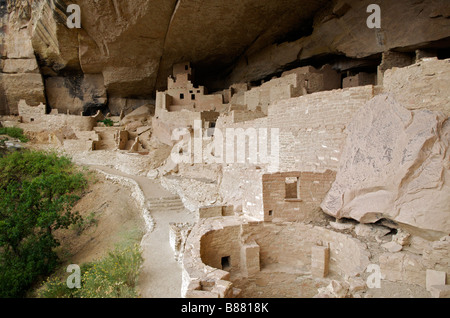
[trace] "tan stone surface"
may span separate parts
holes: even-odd
[[[428,291],[431,291],[432,286],[439,285],[446,285],[446,273],[441,271],[438,271],[427,269],[426,274],[426,287]]]
[[[450,298],[450,285],[436,285],[432,286],[430,291],[433,298]]]
[[[44,87],[42,77],[37,68],[36,58],[34,52],[31,39],[31,27],[28,23],[31,16],[31,5],[27,2],[15,3],[13,7],[8,8],[6,14],[0,18],[0,55],[2,60],[0,74],[0,113],[11,114],[17,115],[18,111],[17,107],[19,100],[24,99],[30,105],[38,105],[42,102],[45,103]]]
[[[369,224],[360,224],[362,223],[355,225],[355,234],[359,236],[366,237],[373,237],[371,238],[377,237],[381,237],[389,233],[391,229],[385,228],[387,227],[377,225]]]
[[[65,11],[65,7],[60,1],[36,1],[32,12],[30,24],[30,37],[34,52],[44,62],[41,69],[43,74],[53,76],[59,72],[63,71],[68,71],[77,72],[81,71],[79,60],[79,52],[78,29],[68,29],[65,23],[68,15]]]
[[[368,5],[375,3],[370,0],[361,1],[345,1],[328,2],[316,15],[314,21],[314,29],[312,34],[291,42],[277,43],[267,46],[263,49],[255,52],[251,51],[242,56],[227,79],[227,83],[247,82],[263,78],[272,74],[288,63],[309,58],[316,55],[331,53],[342,54],[352,57],[362,57],[384,52],[390,49],[422,43],[426,43],[432,39],[437,40],[450,36],[450,25],[446,19],[449,15],[446,0],[439,0],[432,3],[424,2],[413,6],[409,0],[401,0],[393,2],[388,0],[381,0],[377,2],[382,11],[382,29],[369,29],[365,23],[370,14],[366,12]],[[347,9],[339,14],[334,13],[344,6],[348,5]],[[411,31],[411,29],[420,30],[420,33]]]
[[[446,116],[450,116],[450,89],[447,84],[450,80],[450,59],[442,60],[435,58],[426,58],[413,65],[402,68],[394,68],[386,71],[384,75],[383,84],[383,92],[390,94],[404,107],[411,110],[420,109],[426,109],[443,112]]]
[[[349,291],[350,287],[348,283],[336,281],[337,280],[332,280],[328,286],[321,288],[318,289],[318,294],[313,297],[318,298],[347,298],[350,296]]]
[[[45,102],[44,87],[41,74],[29,73],[5,74],[0,74],[0,86],[1,86],[6,98],[6,104],[11,114],[18,114],[18,104],[21,99],[24,99],[28,105],[35,106]]]
[[[366,104],[354,117],[352,122],[347,129],[348,137],[343,153],[339,171],[334,184],[321,205],[325,212],[338,218],[349,217],[364,223],[371,223],[383,218],[387,218],[411,226],[426,235],[437,238],[450,230],[448,220],[450,203],[448,179],[449,178],[448,161],[449,126],[443,123],[446,118],[438,113],[422,110],[412,112],[405,109],[389,95],[379,95]]]
[[[379,262],[383,280],[395,282],[402,281],[411,284],[416,284],[425,287],[425,271],[426,269],[422,262],[422,258],[418,255],[403,252],[393,253],[388,252],[380,255],[379,258]]]
[[[46,114],[46,105],[45,105],[41,103],[40,105],[36,106],[30,106],[24,101],[26,100],[20,100],[18,105],[18,109],[19,115],[22,119],[23,122],[31,122],[39,119]]]
[[[124,117],[121,121],[122,124],[125,125],[135,121],[141,121],[142,123],[150,118],[151,114],[151,107],[147,106],[148,105],[145,105],[141,106]]]
[[[320,246],[313,246],[311,250],[311,272],[314,277],[316,277],[323,278],[327,276],[329,271],[329,262],[330,252],[328,247]]]
[[[38,65],[37,64],[36,59],[8,59],[4,61],[3,72],[6,73],[39,73]]]

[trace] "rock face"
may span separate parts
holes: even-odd
[[[197,0],[169,0],[165,1],[149,0],[136,0],[131,2],[103,0],[99,1],[85,0],[77,0],[82,12],[87,12],[82,19],[83,30],[80,42],[80,62],[84,72],[103,72],[108,90],[114,95],[143,94],[143,89],[151,93],[153,89],[165,89],[167,76],[171,74],[172,65],[187,59],[202,67],[213,67],[218,69],[232,64],[237,57],[250,48],[254,51],[278,40],[297,26],[310,21],[315,12],[327,2],[322,0],[309,1],[301,0],[259,1],[220,1],[208,2]]]
[[[334,1],[316,0],[231,0],[218,0],[210,2],[195,0],[139,0],[129,1],[107,0],[36,0],[10,1],[7,7],[4,0],[1,5],[0,40],[0,51],[3,57],[0,66],[1,72],[26,74],[37,72],[35,55],[43,77],[70,77],[91,74],[101,74],[108,97],[119,99],[135,98],[140,99],[153,98],[156,90],[164,90],[173,64],[183,61],[191,61],[197,70],[197,77],[211,88],[221,90],[234,83],[256,81],[285,70],[291,65],[314,57],[332,54],[355,58],[369,57],[396,48],[405,47],[411,52],[434,41],[442,40],[450,36],[450,26],[447,0],[431,0],[412,2],[408,0],[380,0],[382,21],[381,29],[371,29],[366,26],[367,8],[373,1],[345,0]],[[71,3],[80,5],[82,29],[69,29],[66,25],[67,16],[66,7]],[[1,101],[3,110],[7,102],[14,110],[16,99]]]
[[[0,114],[18,114],[18,102],[24,98],[29,105],[38,105],[43,101],[45,104],[44,85],[35,56],[30,36],[30,30],[27,25],[27,21],[31,15],[31,8],[26,2],[17,3],[14,11],[9,14],[6,5],[0,1],[0,103]]]
[[[439,61],[433,58],[426,58],[415,64],[401,68],[393,68],[386,71],[383,78],[383,92],[394,96],[396,100],[409,110],[424,109],[443,112],[445,116],[450,116],[450,88],[448,84],[450,81],[450,60]]]
[[[29,105],[38,106],[41,102],[45,104],[44,87],[41,74],[19,73],[17,74],[0,74],[0,93],[4,93],[5,106],[2,106],[11,114],[18,114],[18,104],[21,99],[25,99]],[[1,103],[1,96],[0,101]]]
[[[341,158],[340,167],[335,181],[321,206],[326,213],[339,218],[352,218],[363,223],[372,223],[384,218],[406,225],[412,231],[416,230],[420,234],[435,239],[450,231],[449,215],[450,211],[449,159],[450,123],[442,113],[425,110],[410,111],[404,108],[388,95],[383,94],[375,97],[358,112],[348,127],[348,138]]]
[[[314,17],[313,31],[310,35],[299,38],[294,41],[281,43],[275,43],[257,51],[249,51],[242,55],[230,71],[231,72],[225,82],[229,83],[246,82],[261,79],[281,69],[287,64],[321,55],[337,55],[355,58],[361,58],[366,57],[400,47],[419,47],[431,42],[450,36],[449,10],[448,1],[444,0],[413,2],[409,0],[400,0],[396,1],[382,0],[377,1],[367,0],[357,1],[349,0],[329,1]],[[367,27],[366,22],[370,14],[366,11],[369,4],[379,4],[381,11],[381,29],[371,29]],[[420,32],[415,32],[411,30],[420,30]]]
[[[100,109],[106,106],[107,100],[106,90],[104,86],[103,76],[100,74],[87,74],[83,76],[69,77],[51,77],[46,80],[46,90],[49,106],[54,109],[64,112],[64,113],[68,111],[72,114],[78,115],[82,112],[88,115],[93,115]]]
[[[32,5],[32,12],[29,24],[31,43],[36,54],[39,58],[41,71],[44,76],[54,76],[64,72],[82,72],[79,61],[78,34],[76,30],[67,28],[66,23],[67,18],[66,7],[73,1],[59,0],[51,0],[47,1],[35,1]]]

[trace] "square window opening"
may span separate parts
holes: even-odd
[[[296,199],[300,200],[300,178],[298,177],[287,177],[285,180],[285,186],[286,194],[285,198],[288,199]]]

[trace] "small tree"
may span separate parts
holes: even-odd
[[[76,193],[87,185],[84,175],[77,171],[68,158],[63,157],[59,158],[55,153],[24,151],[12,153],[0,159],[0,297],[22,297],[32,283],[41,275],[46,275],[55,269],[59,259],[53,249],[60,244],[54,237],[54,231],[61,228],[67,228],[81,219],[78,213],[72,211],[73,206],[79,198]]]

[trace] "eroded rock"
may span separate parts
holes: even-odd
[[[383,218],[411,226],[412,231],[416,230],[422,235],[435,239],[450,231],[450,224],[441,220],[448,220],[450,211],[449,162],[448,146],[450,142],[450,123],[442,113],[425,110],[408,111],[388,95],[378,95],[366,104],[354,117],[347,129],[348,136],[341,159],[340,168],[333,186],[320,206],[327,213],[338,218],[352,218],[363,223],[373,223]]]
[[[150,118],[151,114],[151,106],[153,105],[143,105],[124,117],[121,121],[122,124],[125,125],[135,122],[142,122],[146,121]],[[135,130],[138,127],[134,127]]]
[[[398,252],[402,250],[402,245],[399,244],[393,241],[386,243],[381,246],[390,252],[393,253]]]
[[[100,108],[105,107],[107,102],[107,95],[102,76],[101,74],[87,74],[83,76],[63,77],[51,77],[46,80],[46,92],[49,104],[50,107],[65,113],[68,111],[72,114],[80,115],[82,111],[86,114],[92,113],[93,116]]]
[[[376,225],[372,224],[357,224],[355,227],[355,234],[359,236],[366,237],[377,237],[379,238],[384,236],[390,232],[391,230],[383,226]]]
[[[349,284],[345,282],[341,282],[334,280],[332,280],[328,286],[323,288],[318,288],[318,294],[313,298],[346,298],[350,297],[350,286]]]

